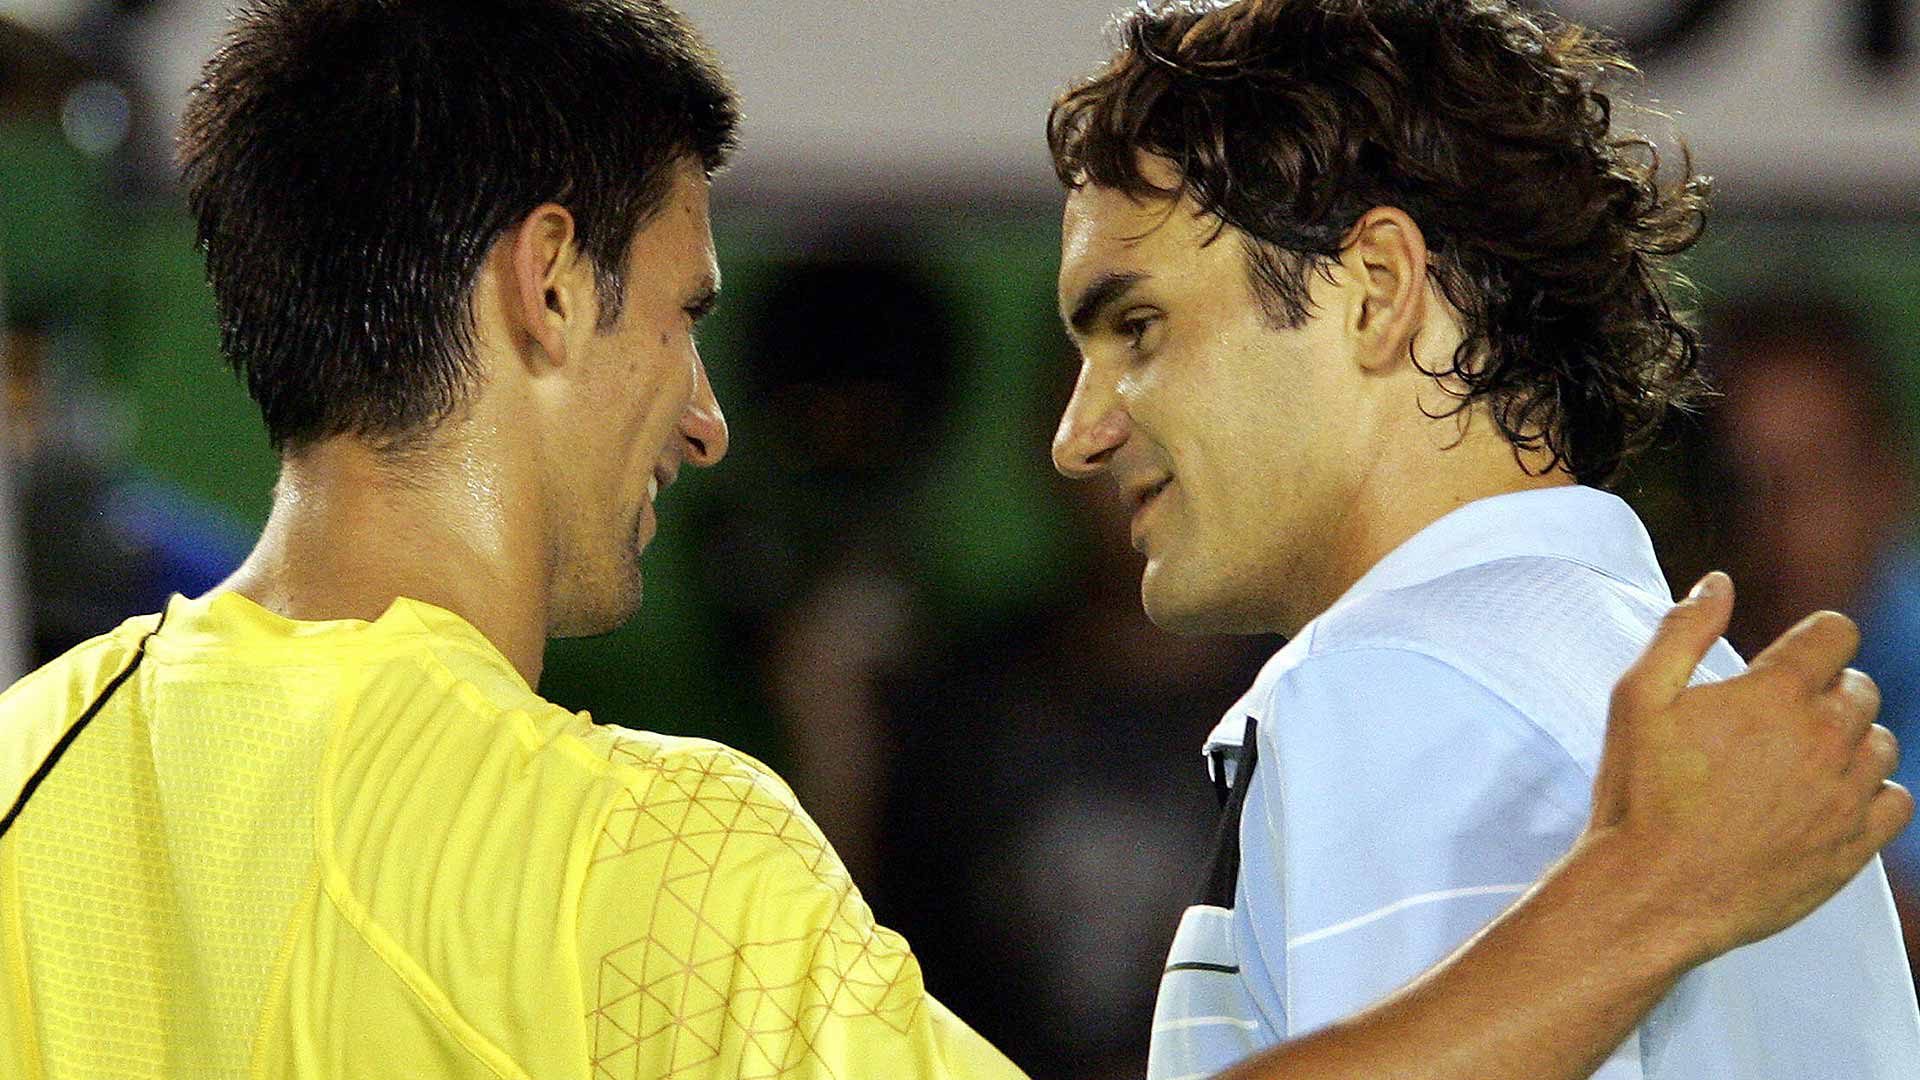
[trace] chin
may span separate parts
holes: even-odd
[[[1173,633],[1190,636],[1259,634],[1267,631],[1266,620],[1261,618],[1255,600],[1235,590],[1225,581],[1187,581],[1175,570],[1156,560],[1149,563],[1142,577],[1141,598],[1146,615],[1155,626]]]
[[[578,638],[610,633],[623,627],[639,611],[643,591],[641,574],[636,562],[629,575],[601,575],[576,579],[570,587],[556,592],[549,618],[548,636],[552,638]]]

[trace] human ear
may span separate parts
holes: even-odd
[[[1413,341],[1425,322],[1428,290],[1427,269],[1428,249],[1419,226],[1403,211],[1390,207],[1377,207],[1364,213],[1349,232],[1339,259],[1354,282],[1355,296],[1347,311],[1347,329],[1359,345],[1360,363],[1371,370],[1386,370],[1412,355]]]
[[[550,365],[566,364],[578,326],[591,323],[595,316],[589,296],[590,288],[582,289],[580,271],[585,263],[577,243],[574,218],[566,208],[550,203],[535,208],[507,237],[510,249],[509,315],[521,340],[528,340],[539,348],[538,360]]]

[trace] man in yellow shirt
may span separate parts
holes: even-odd
[[[877,925],[830,848],[777,777],[716,743],[599,727],[535,694],[546,639],[614,628],[636,609],[655,499],[685,466],[718,463],[729,437],[691,336],[720,287],[708,222],[708,185],[734,142],[735,100],[706,49],[676,14],[654,0],[280,0],[250,10],[195,92],[182,131],[186,178],[230,357],[259,403],[283,467],[269,523],[247,563],[215,593],[130,622],[30,676],[0,697],[0,1068],[5,1077],[1017,1077],[1018,1070],[927,994],[905,941]],[[1498,1077],[1516,1046],[1533,1052],[1527,1076],[1579,1076],[1692,964],[1787,925],[1841,886],[1907,818],[1869,684],[1841,671],[1855,640],[1844,619],[1813,619],[1730,683],[1683,689],[1732,605],[1723,578],[1680,609],[1620,690],[1593,823],[1569,859],[1474,944],[1380,1008],[1235,1070],[1261,1077]]]

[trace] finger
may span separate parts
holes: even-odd
[[[1818,692],[1827,688],[1856,654],[1860,640],[1858,628],[1850,618],[1833,611],[1821,611],[1808,616],[1791,628],[1753,659],[1749,669],[1771,672],[1786,676],[1809,692]]]
[[[1879,785],[1893,775],[1899,763],[1899,745],[1897,739],[1890,730],[1880,724],[1872,724],[1855,750],[1846,774],[1871,785],[1873,790],[1877,790]]]
[[[1855,746],[1866,735],[1876,719],[1881,705],[1881,693],[1873,679],[1857,669],[1847,668],[1842,670],[1825,697],[1846,746]]]
[[[1659,708],[1671,702],[1687,686],[1696,668],[1716,641],[1725,633],[1733,606],[1732,580],[1718,570],[1703,577],[1685,599],[1666,613],[1646,649],[1625,672],[1616,688],[1616,699],[1623,699],[1638,708]]]
[[[1886,780],[1867,808],[1865,837],[1875,851],[1883,847],[1901,833],[1914,817],[1914,798],[1901,784]]]

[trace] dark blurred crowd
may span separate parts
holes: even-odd
[[[1712,374],[1722,395],[1682,444],[1696,563],[1709,560],[1733,572],[1741,594],[1729,640],[1749,656],[1810,611],[1831,607],[1858,620],[1863,642],[1854,664],[1877,680],[1883,696],[1881,721],[1899,736],[1907,750],[1896,780],[1920,792],[1920,549],[1915,532],[1914,358],[1896,356],[1878,344],[1869,322],[1845,296],[1784,292],[1763,293],[1714,307],[1707,330]],[[1911,828],[1884,854],[1907,936],[1909,954],[1920,967],[1920,829]]]
[[[675,512],[650,575],[645,647],[626,636],[556,649],[543,690],[605,719],[724,739],[774,759],[845,858],[881,918],[914,942],[935,992],[1037,1075],[1089,1079],[1140,1075],[1158,972],[1177,917],[1196,889],[1216,805],[1197,747],[1278,641],[1178,639],[1146,623],[1117,494],[1045,478],[1047,438],[1073,369],[1053,321],[1044,265],[1019,280],[1033,377],[1020,384],[977,377],[983,343],[1008,330],[973,317],[952,263],[931,255],[924,232],[969,230],[966,215],[884,230],[871,221],[795,243],[731,289],[730,335],[709,353],[741,450]],[[180,474],[226,467],[194,459],[199,420],[127,415],[128,383],[181,378],[157,344],[173,325],[205,322],[195,294],[158,299],[102,271],[124,187],[74,132],[75,97],[93,82],[82,62],[0,19],[0,282],[5,282],[0,498],[0,665],[10,677],[129,616],[216,584],[244,552],[257,519],[189,491]],[[1675,422],[1673,436],[1621,491],[1648,517],[1675,581],[1714,565],[1733,570],[1740,594],[1734,644],[1751,651],[1817,607],[1849,612],[1866,634],[1859,663],[1883,688],[1883,721],[1912,746],[1903,778],[1920,781],[1920,553],[1914,546],[1913,368],[1848,295],[1797,289],[1717,302],[1708,311],[1709,368],[1723,394],[1702,417]],[[1886,854],[1920,961],[1920,835],[1910,834]],[[990,429],[1012,433],[1029,475],[953,467]],[[1036,523],[1002,488],[1043,491],[1056,521]],[[148,329],[114,359],[115,312]],[[140,425],[172,425],[146,444],[128,433]],[[1051,235],[1051,217],[1032,214],[1031,232]]]

